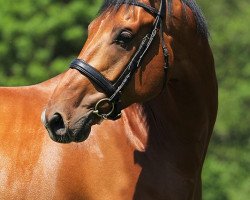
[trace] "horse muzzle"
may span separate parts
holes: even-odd
[[[46,117],[46,110],[44,110],[41,116],[41,120],[43,124],[47,130],[50,137],[53,141],[60,143],[80,142],[85,141],[88,137],[90,133],[91,129],[91,126],[97,123],[99,123],[100,119],[96,117],[96,115],[91,112],[78,119],[71,123],[71,126],[65,123],[65,121],[63,117],[60,113],[56,113],[54,114],[50,117]]]

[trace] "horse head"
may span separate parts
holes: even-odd
[[[101,122],[104,119],[117,120],[121,115],[121,110],[136,102],[144,102],[151,99],[160,93],[165,86],[166,73],[168,65],[168,51],[165,44],[164,33],[166,30],[166,2],[163,0],[152,4],[148,1],[143,2],[129,1],[120,1],[114,3],[104,4],[97,18],[88,26],[88,38],[77,59],[72,62],[69,70],[64,73],[63,77],[54,92],[42,116],[42,119],[48,131],[51,138],[55,141],[63,143],[74,142],[80,142],[86,140],[91,130],[91,126]]]

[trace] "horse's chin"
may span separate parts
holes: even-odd
[[[74,130],[75,133],[73,135],[71,130],[69,130],[63,135],[57,135],[53,134],[48,131],[49,133],[49,137],[54,141],[58,143],[62,143],[65,144],[74,142],[77,143],[82,142],[88,139],[89,136],[91,131],[91,127],[84,127],[84,125],[81,129],[76,131]]]
[[[81,127],[80,128],[80,129],[73,130],[74,134],[73,132],[74,137],[72,139],[71,137],[71,142],[75,142],[77,143],[82,142],[88,139],[89,136],[91,131],[91,127],[95,124],[88,126],[84,125]]]
[[[71,136],[71,142],[82,142],[89,138],[89,134],[90,136],[92,126],[93,126],[100,123],[100,119],[95,114],[91,113],[85,117],[81,118],[74,123],[73,123],[69,129],[69,131],[68,135]]]

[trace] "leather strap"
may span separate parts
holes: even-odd
[[[155,16],[159,15],[159,14],[158,10],[150,6],[149,6],[146,4],[136,1],[134,2],[129,2],[126,4],[137,6],[144,8],[144,10],[145,10],[150,13],[154,15]]]
[[[76,69],[84,75],[86,75],[89,79],[93,81],[109,96],[111,96],[116,90],[116,88],[98,71],[93,67],[87,63],[83,60],[78,59],[74,59],[71,63],[69,68]]]

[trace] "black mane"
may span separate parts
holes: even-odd
[[[209,36],[209,32],[208,30],[206,21],[201,10],[197,4],[195,0],[181,0],[182,4],[188,6],[192,11],[194,15],[196,20],[197,28],[198,33],[202,35],[203,37],[208,38]],[[104,12],[106,10],[112,6],[113,6],[117,9],[123,4],[130,4],[134,2],[136,2],[136,0],[104,0],[104,1],[99,12],[100,13]],[[168,8],[172,8],[168,10],[168,15],[171,16],[172,12],[173,0],[167,0],[168,6]]]

